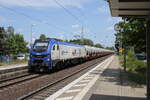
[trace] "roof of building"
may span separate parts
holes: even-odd
[[[146,17],[150,15],[150,0],[107,0],[109,3],[111,14],[113,17],[118,17],[118,16],[122,17],[126,16],[125,17],[131,16],[132,17]]]

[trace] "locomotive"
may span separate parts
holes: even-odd
[[[113,53],[114,52],[109,50],[93,47],[87,46],[70,43],[51,38],[46,38],[48,39],[39,39],[35,40],[35,41],[31,49],[30,50],[30,58],[28,62],[29,70],[30,71],[42,72],[47,71],[54,69],[59,69],[60,67],[64,67],[69,64],[75,64],[79,62],[83,62],[84,61],[89,60],[103,56],[108,55]]]

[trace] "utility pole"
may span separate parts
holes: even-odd
[[[84,37],[84,27],[82,25],[81,32],[81,39],[85,38]]]
[[[35,24],[31,24],[31,28],[30,32],[31,30],[30,37],[30,46],[32,49],[32,44],[33,32],[33,26],[37,25]]]
[[[84,42],[83,37],[84,39],[84,27],[82,25],[81,32],[81,42],[83,43]]]
[[[124,36],[124,40],[125,40],[123,45],[125,46],[123,47],[124,49],[124,71],[126,71],[126,36]],[[126,23],[124,18],[124,25]],[[125,26],[124,28],[124,33],[125,31]]]

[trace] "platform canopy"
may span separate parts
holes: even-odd
[[[125,17],[123,16],[128,17],[148,17],[146,16],[150,15],[150,0],[107,0],[109,3],[110,8],[111,12],[111,15],[114,17],[120,16],[121,17]]]

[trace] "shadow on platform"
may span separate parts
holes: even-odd
[[[90,98],[89,100],[146,100],[146,98],[134,97],[130,97],[120,96],[106,95],[93,94]]]
[[[107,69],[101,74],[100,71],[102,70],[96,70],[90,74],[98,74],[104,77],[106,77],[102,80],[99,81],[112,82],[116,84],[116,85],[125,86],[129,86],[139,88],[143,88],[142,85],[132,84],[129,82],[128,81],[127,76],[128,78],[127,74],[127,72],[126,74],[123,70],[117,69],[109,69],[111,68]]]

